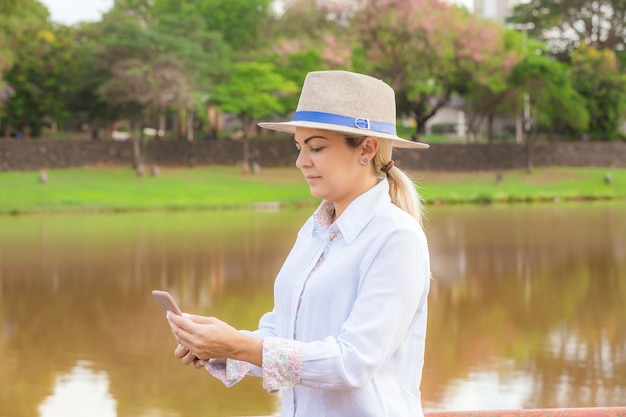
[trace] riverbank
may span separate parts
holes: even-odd
[[[294,206],[314,206],[319,202],[310,196],[308,187],[296,168],[266,168],[257,174],[242,175],[240,168],[235,166],[204,166],[192,168],[161,168],[155,177],[150,171],[139,178],[132,169],[124,167],[100,167],[57,169],[45,172],[47,183],[42,183],[38,171],[0,172],[0,214],[15,214],[76,211],[85,212],[100,212],[160,210],[225,209],[255,207],[263,209]],[[531,175],[519,170],[495,172],[450,172],[418,171],[410,172],[427,204],[444,204],[513,202],[528,202],[617,199],[626,199],[626,169],[590,168],[560,168],[537,168]]]

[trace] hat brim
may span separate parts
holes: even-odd
[[[295,133],[297,127],[311,128],[356,135],[359,136],[371,136],[390,141],[394,147],[401,148],[424,149],[430,146],[424,143],[406,140],[392,134],[361,129],[355,127],[351,127],[317,122],[303,121],[291,121],[289,122],[264,122],[258,123],[259,126],[266,129],[291,133]]]

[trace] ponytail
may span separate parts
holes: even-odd
[[[389,182],[389,192],[392,202],[399,207],[410,214],[422,225],[423,213],[423,208],[422,199],[417,191],[416,186],[407,174],[397,167],[395,167],[391,158],[393,146],[388,142],[383,140],[379,142],[378,151],[373,161],[373,165],[377,175],[384,174]]]

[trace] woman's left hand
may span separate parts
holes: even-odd
[[[178,360],[179,358],[184,365],[188,365],[193,364],[196,369],[203,368],[207,363],[207,362],[199,359],[191,352],[185,347],[179,344],[178,344],[175,350],[174,355]]]
[[[179,316],[168,312],[167,318],[173,333],[179,344],[183,346],[201,361],[208,361],[209,359],[233,357],[233,348],[236,344],[240,334],[236,329],[224,322],[216,318],[192,315]]]

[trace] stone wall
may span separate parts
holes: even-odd
[[[133,158],[131,141],[92,141],[36,139],[0,139],[0,171],[32,170],[100,165],[131,165]],[[466,145],[456,144],[433,144],[428,150],[396,150],[394,158],[399,166],[406,169],[441,170],[455,171],[520,169],[526,166],[527,150],[524,146],[512,143]],[[145,161],[148,166],[154,164],[162,166],[231,165],[241,163],[242,143],[234,140],[190,141],[150,141],[145,148]],[[533,166],[565,166],[626,167],[626,141],[608,143],[600,142],[562,142],[534,144],[531,151]],[[293,166],[297,155],[293,140],[289,139],[256,139],[250,141],[250,152],[254,161],[265,167]]]

